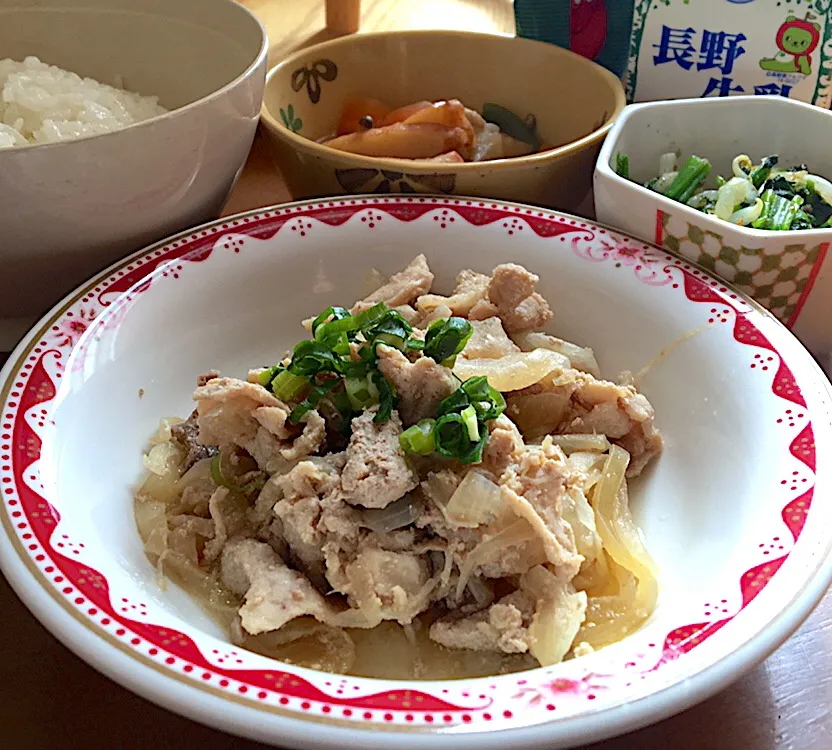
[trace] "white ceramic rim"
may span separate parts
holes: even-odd
[[[639,111],[698,107],[711,107],[715,108],[741,105],[748,102],[768,102],[774,105],[823,113],[830,120],[829,125],[832,130],[832,111],[820,109],[814,105],[778,96],[757,96],[752,95],[701,99],[656,101],[628,105],[614,122],[601,148],[596,164],[596,174],[623,188],[634,192],[652,201],[664,213],[671,212],[695,221],[701,228],[724,234],[726,222],[711,215],[704,213],[649,189],[638,183],[620,176],[611,165],[621,134],[628,126],[629,119]],[[808,242],[817,237],[828,237],[832,229],[823,227],[796,231],[779,231],[756,229],[730,224],[731,231],[735,234],[747,238],[750,245],[766,240],[776,239],[789,244]],[[702,158],[709,158],[706,153]]]
[[[687,679],[632,702],[534,726],[482,732],[455,732],[454,727],[407,734],[370,728],[346,728],[281,716],[282,739],[299,747],[342,748],[346,740],[355,740],[361,747],[384,749],[391,747],[434,748],[440,735],[446,748],[466,748],[473,742],[485,748],[503,748],[508,740],[514,748],[541,747],[552,740],[553,727],[562,723],[587,724],[582,720],[592,716],[599,720],[588,730],[582,727],[570,730],[562,726],[558,742],[585,743],[631,731],[667,717],[693,705],[718,692],[762,661],[794,632],[817,605],[832,580],[832,541],[818,560],[815,571],[765,630],[718,662]],[[161,675],[125,650],[108,647],[92,628],[78,621],[42,587],[6,534],[0,536],[0,567],[24,603],[58,640],[111,679],[158,705],[221,730],[272,743],[275,736],[258,723],[261,711],[237,704],[235,711],[227,698],[194,690],[181,680]],[[19,344],[0,373],[0,385],[6,385],[19,357],[31,347],[42,326],[62,310],[78,295],[76,290],[55,306]],[[106,269],[80,288],[108,277],[113,270],[173,240],[190,237],[198,231],[238,218],[255,217],[270,210],[265,208],[225,218],[179,234],[136,253]],[[818,378],[817,384],[832,399],[832,386],[807,351],[801,351],[807,369]],[[352,204],[369,199],[375,202],[397,202],[401,198],[370,195],[338,199],[335,204]],[[743,302],[761,312],[773,326],[782,325],[745,296],[732,289]],[[488,207],[516,209],[525,207],[520,204],[488,200]],[[311,200],[274,207],[282,209],[321,203]],[[480,200],[462,197],[442,199],[445,204]],[[560,212],[534,208],[550,217],[564,217]]]

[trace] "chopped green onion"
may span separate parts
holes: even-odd
[[[752,171],[749,178],[756,189],[760,189],[769,177],[773,167],[778,163],[778,156],[773,155],[764,158],[759,166]]]
[[[694,155],[689,158],[682,169],[664,193],[665,197],[684,203],[688,201],[705,180],[710,172],[711,166],[709,161]]]
[[[629,179],[629,162],[628,155],[618,152],[615,157],[615,170],[618,175],[625,179]]]
[[[291,362],[288,369],[292,374],[312,376],[320,372],[338,372],[339,358],[323,343],[312,340],[305,340],[296,345]]]
[[[373,338],[373,344],[381,343],[399,350],[404,350],[406,341],[404,338],[390,334],[381,333]]]
[[[378,323],[385,315],[389,309],[384,302],[381,302],[359,314],[354,317],[356,325],[356,329],[363,331],[368,330]]]
[[[460,414],[468,431],[469,438],[473,442],[479,441],[480,433],[478,423],[477,412],[474,406],[467,406]]]
[[[293,409],[289,417],[289,422],[296,424],[310,411],[316,407],[323,397],[342,382],[336,378],[328,381],[322,385],[315,386],[301,403]]]
[[[347,377],[344,381],[345,390],[351,407],[356,410],[363,410],[376,403],[378,399],[378,390],[369,375],[362,378]]]
[[[317,333],[317,328],[328,321],[335,321],[350,317],[349,313],[344,307],[329,307],[314,319],[311,328],[313,336]]]
[[[468,453],[459,456],[457,460],[463,464],[470,464],[482,462],[482,456],[485,445],[488,438],[488,432],[484,430],[478,441],[472,445]]]
[[[506,403],[501,393],[488,384],[487,376],[477,376],[466,381],[455,391],[440,403],[439,410],[440,415],[456,412],[460,412],[470,405],[476,410],[480,420],[484,422],[496,418],[505,411]]]
[[[271,366],[260,372],[258,376],[258,382],[264,387],[268,388],[274,378],[283,368],[279,366]]]
[[[442,401],[439,406],[438,413],[440,416],[445,414],[459,412],[465,408],[471,403],[468,395],[461,386]]]
[[[462,351],[473,333],[473,327],[469,321],[463,318],[452,317],[446,320],[442,319],[432,322],[429,327],[425,339],[424,354],[438,363],[444,363]]]
[[[441,416],[435,423],[434,436],[437,452],[449,458],[456,458],[469,452],[471,442],[465,422],[461,415],[457,413],[452,413]]]
[[[378,391],[378,395],[379,409],[373,421],[377,423],[386,421],[390,419],[393,408],[398,404],[398,397],[392,385],[378,370],[374,370],[370,375],[371,381],[376,387]]]
[[[315,340],[321,342],[337,341],[347,333],[355,330],[355,319],[351,316],[346,317],[331,321],[318,326],[315,331],[314,336]]]
[[[407,453],[427,456],[434,452],[435,448],[434,430],[435,420],[431,419],[425,419],[405,430],[399,437],[399,442],[402,449]]]
[[[285,402],[289,402],[297,400],[309,386],[309,378],[304,376],[294,374],[288,370],[281,370],[274,378],[271,382],[272,391],[277,398]]]

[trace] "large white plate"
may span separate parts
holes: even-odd
[[[16,349],[0,375],[0,564],[22,599],[59,639],[113,679],[166,707],[222,729],[293,747],[442,748],[562,747],[629,730],[674,713],[714,693],[764,658],[790,635],[820,598],[832,576],[830,470],[816,459],[832,450],[829,385],[814,361],[781,325],[749,301],[682,260],[588,222],[536,208],[474,200],[424,197],[366,197],[290,205],[222,220],[138,253],[86,283],[48,314]],[[500,262],[515,261],[541,275],[539,289],[552,303],[557,335],[593,347],[607,376],[639,368],[664,351],[642,382],[666,439],[666,451],[632,496],[635,513],[660,568],[662,589],[656,613],[640,632],[591,656],[521,674],[450,682],[397,682],[334,676],[279,663],[232,647],[222,631],[180,590],[160,591],[133,524],[130,489],[141,474],[141,450],[161,415],[188,414],[195,375],[213,367],[235,376],[274,360],[302,334],[298,322],[328,306],[354,301],[370,266],[390,273],[425,251],[442,289],[449,291],[460,268],[488,271]]]

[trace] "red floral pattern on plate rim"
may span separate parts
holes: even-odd
[[[84,342],[95,334],[89,327],[118,325],[133,298],[149,288],[158,276],[179,276],[184,264],[205,261],[216,248],[241,252],[234,234],[267,240],[296,219],[293,231],[311,228],[310,218],[337,227],[358,213],[370,210],[369,229],[386,214],[406,223],[438,210],[433,217],[443,228],[457,217],[476,227],[502,221],[510,236],[526,226],[539,236],[557,238],[589,262],[614,261],[617,267],[631,268],[639,280],[650,286],[671,285],[692,302],[729,308],[734,316],[733,338],[739,343],[771,352],[780,362],[771,388],[776,397],[805,410],[806,405],[790,369],[762,333],[747,318],[748,305],[707,274],[670,255],[592,224],[553,212],[472,200],[413,197],[339,200],[297,205],[228,219],[138,254],[102,278],[44,329],[21,360],[22,366],[12,373],[0,423],[0,491],[6,516],[2,519],[24,558],[44,579],[44,586],[81,621],[115,640],[125,651],[185,679],[285,712],[349,721],[357,726],[421,726],[424,730],[450,724],[476,726],[499,721],[501,726],[528,725],[529,719],[513,722],[514,711],[540,706],[555,713],[554,701],[566,695],[594,700],[609,675],[586,674],[581,680],[549,679],[544,671],[531,673],[544,679],[516,679],[517,692],[501,706],[486,694],[497,686],[482,687],[483,694],[450,699],[448,689],[432,689],[430,683],[380,692],[364,689],[353,698],[344,693],[351,679],[332,675],[326,692],[277,661],[272,669],[243,669],[212,664],[188,635],[131,618],[111,600],[107,578],[75,559],[84,546],[53,535],[60,516],[41,495],[36,466],[41,450],[41,439],[24,415],[33,415],[41,429],[49,415],[45,407],[54,396],[70,351],[83,356]],[[642,678],[697,647],[732,620],[736,613],[723,619],[692,623],[669,632],[653,665],[641,673]],[[767,584],[787,558],[789,552],[746,571],[739,581],[743,610]],[[782,519],[797,541],[814,495],[811,485],[782,509]],[[811,422],[807,422],[787,448],[815,477],[816,459]]]

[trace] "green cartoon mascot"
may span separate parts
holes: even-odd
[[[820,24],[810,21],[811,14],[807,14],[806,19],[799,19],[792,15],[788,16],[777,32],[776,43],[779,50],[775,57],[761,59],[759,65],[765,71],[811,75],[811,54],[818,46],[820,39]]]

